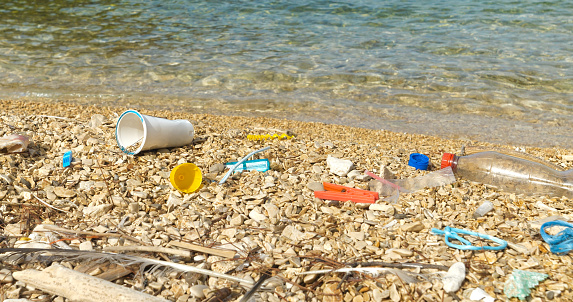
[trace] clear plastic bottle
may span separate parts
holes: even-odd
[[[551,167],[540,162],[536,162],[513,156],[493,151],[487,151],[464,156],[459,156],[449,153],[444,153],[441,164],[442,169],[450,165],[456,176],[472,181],[478,182],[490,185],[509,192],[520,193],[531,195],[546,195],[559,197],[564,196],[573,200],[573,169],[565,171],[558,171]]]

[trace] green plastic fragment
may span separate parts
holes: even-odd
[[[508,298],[517,297],[521,300],[525,300],[526,297],[530,295],[531,292],[530,289],[538,285],[540,281],[542,281],[549,277],[547,274],[540,273],[521,270],[515,269],[511,275],[510,275],[505,283],[504,288],[504,293]]]

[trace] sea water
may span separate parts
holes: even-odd
[[[233,115],[267,116],[456,138],[533,146],[573,148],[573,1],[449,1],[350,0],[330,1],[280,1],[106,0],[2,0],[0,8],[0,98],[44,98],[55,100]]]

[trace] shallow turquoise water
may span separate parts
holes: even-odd
[[[222,114],[262,115],[463,138],[530,145],[573,147],[573,43],[573,4],[568,1],[312,1],[200,1],[166,0],[157,1],[55,0],[50,1],[4,0],[0,5],[0,98],[44,97],[90,103],[123,104]]]

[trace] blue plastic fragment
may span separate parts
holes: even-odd
[[[427,170],[429,163],[429,159],[426,155],[418,153],[413,153],[411,154],[410,155],[408,165],[420,170]]]
[[[270,163],[268,159],[259,159],[255,160],[251,160],[243,162],[243,163],[235,168],[235,171],[242,171],[246,170],[249,171],[256,170],[260,172],[264,172],[269,170],[270,168]],[[229,162],[224,164],[228,168],[229,168],[235,165],[238,162]]]
[[[558,220],[550,221],[545,223],[541,226],[540,233],[545,242],[549,243],[551,252],[556,253],[554,254],[564,255],[570,252],[573,248],[573,224],[564,221]],[[554,226],[559,226],[566,227],[556,235],[550,235],[546,233],[545,228],[553,227]]]
[[[71,165],[72,157],[72,151],[68,151],[64,153],[63,160],[63,167],[67,167]]]
[[[445,241],[448,246],[462,250],[501,250],[506,248],[508,244],[507,241],[498,238],[493,236],[488,235],[461,229],[446,226],[443,231],[433,228],[432,232],[436,234],[445,236]],[[471,242],[470,242],[457,234],[463,234],[473,236],[475,236],[492,241],[499,244],[498,246],[473,246]],[[450,239],[454,239],[459,241],[464,244],[456,244],[451,242]]]

